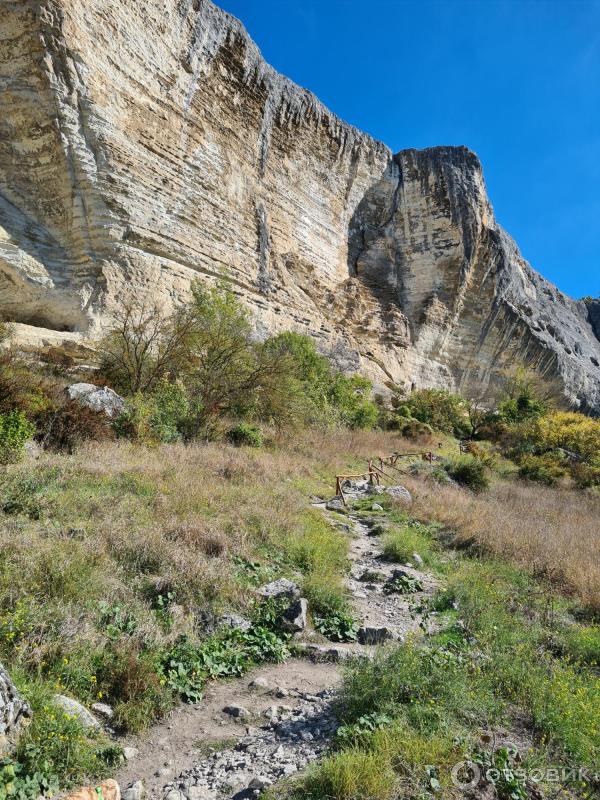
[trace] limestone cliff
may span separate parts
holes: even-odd
[[[126,292],[152,292],[169,305],[184,296],[192,278],[225,275],[251,308],[260,332],[292,328],[312,334],[343,368],[363,370],[381,384],[390,379],[404,384],[457,386],[478,395],[498,381],[506,368],[521,361],[542,374],[569,402],[600,413],[600,345],[587,307],[564,296],[528,267],[510,238],[495,224],[478,159],[465,148],[437,148],[391,154],[387,147],[339,120],[314,97],[268,67],[241,24],[206,0],[3,0],[0,13],[0,311],[15,321],[50,329],[96,334]]]

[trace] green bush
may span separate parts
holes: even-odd
[[[6,464],[13,463],[21,459],[23,455],[26,442],[33,436],[34,428],[21,411],[14,411],[4,414],[0,414],[0,464]]]
[[[571,476],[579,488],[588,488],[600,486],[600,466],[596,466],[583,464],[572,464],[570,470]]]
[[[519,468],[519,476],[523,478],[550,486],[555,485],[558,480],[566,474],[566,471],[560,462],[550,454],[542,456],[528,455],[521,458]]]
[[[138,392],[128,401],[126,409],[115,422],[115,430],[118,436],[130,438],[140,442],[149,444],[164,443],[171,443],[181,440],[182,432],[186,426],[190,407],[188,396],[182,384],[161,379],[151,393],[145,394]]]
[[[327,358],[318,354],[313,340],[309,337],[293,332],[285,332],[267,340],[264,346],[266,353],[275,358],[282,368],[279,390],[265,398],[263,412],[266,416],[281,417],[285,409],[292,409],[291,416],[303,424],[322,425],[340,424],[355,429],[366,429],[374,427],[379,420],[380,410],[371,397],[372,384],[369,380],[359,375],[347,376],[334,370]]]
[[[485,464],[479,459],[469,455],[464,455],[450,459],[444,464],[444,468],[450,477],[462,486],[466,486],[474,491],[480,491],[486,489],[489,485],[489,478],[487,473]]]
[[[237,446],[245,446],[259,448],[263,446],[263,433],[259,427],[251,424],[242,422],[227,431],[227,437],[228,441]]]
[[[396,410],[397,414],[426,424],[435,429],[463,438],[471,434],[472,428],[469,417],[469,405],[464,399],[445,390],[437,389],[422,389],[414,391],[406,400],[396,401]]]
[[[400,415],[397,418],[397,428],[402,434],[404,436],[411,439],[429,439],[433,434],[432,426],[428,424],[415,419],[411,419]]]

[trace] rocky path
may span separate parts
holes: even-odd
[[[419,627],[420,620],[410,609],[416,598],[432,593],[437,585],[435,579],[420,567],[418,553],[411,564],[403,565],[383,561],[378,533],[385,518],[377,513],[377,499],[375,495],[373,519],[362,520],[351,513],[343,517],[328,511],[325,503],[316,503],[329,517],[333,525],[344,530],[350,538],[351,571],[348,581],[356,616],[362,623],[357,642],[349,644],[325,644],[306,635],[298,644],[305,657],[292,659],[283,664],[262,667],[239,679],[210,685],[200,705],[177,708],[148,738],[128,741],[130,759],[117,778],[124,791],[124,800],[140,800],[143,796],[154,800],[228,800],[257,797],[265,787],[297,773],[322,756],[335,734],[336,722],[332,709],[332,699],[341,675],[340,661],[356,656],[370,657],[375,646],[389,640],[400,640],[409,632]],[[390,582],[398,580],[417,580],[422,588],[417,594],[388,593]],[[366,496],[367,485],[359,484],[352,487],[354,497]]]

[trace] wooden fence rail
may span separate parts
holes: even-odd
[[[404,458],[419,458],[432,464],[436,458],[432,451],[420,452],[404,453],[394,453],[389,456],[383,457],[372,458],[368,460],[368,467],[366,471],[362,473],[354,474],[336,475],[336,484],[335,488],[336,496],[341,498],[345,506],[346,500],[343,489],[343,484],[346,480],[361,479],[367,479],[371,485],[375,484],[379,485],[381,481],[381,477],[388,478],[394,477],[386,472],[384,467],[391,468],[400,473],[406,473],[397,466],[398,460]],[[379,462],[379,467],[373,462],[375,461]]]

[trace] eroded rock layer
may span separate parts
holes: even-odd
[[[268,67],[241,24],[206,0],[3,0],[0,19],[0,311],[15,321],[57,330],[97,333],[127,292],[153,294],[168,306],[185,296],[192,278],[225,276],[252,309],[259,332],[292,328],[311,334],[344,368],[362,370],[379,382],[458,387],[477,396],[500,381],[506,369],[521,361],[545,377],[568,402],[600,412],[600,347],[597,322],[586,305],[570,300],[535,273],[494,220],[478,159],[465,148],[437,148],[391,154],[387,147],[339,120],[314,97]]]

